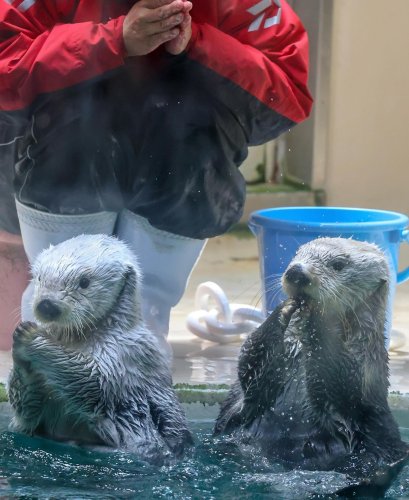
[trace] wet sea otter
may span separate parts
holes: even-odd
[[[101,235],[82,235],[45,250],[40,254],[33,267],[35,286],[33,309],[39,324],[24,322],[14,332],[13,357],[14,365],[9,379],[8,390],[10,402],[14,410],[13,430],[60,440],[73,441],[82,445],[98,445],[129,450],[147,460],[161,462],[163,458],[181,454],[185,446],[192,442],[183,410],[173,389],[169,363],[163,356],[154,335],[145,328],[141,314],[140,298],[141,274],[135,257],[125,244],[113,237]]]
[[[350,486],[341,492],[346,495],[360,493],[382,495],[408,456],[408,445],[401,440],[398,427],[388,407],[388,357],[384,341],[385,316],[390,278],[387,261],[384,255],[375,245],[342,238],[320,238],[301,246],[282,278],[283,287],[289,298],[276,308],[265,322],[247,338],[242,347],[238,367],[238,379],[222,406],[215,428],[215,433],[233,433],[236,439],[256,441],[268,456],[281,462],[290,469],[331,470],[347,474]]]

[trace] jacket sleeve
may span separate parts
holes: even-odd
[[[76,4],[75,0],[60,2],[53,0],[39,0],[27,2],[0,0],[0,111],[11,111],[25,108],[40,94],[55,91],[87,80],[122,65],[124,60],[124,50],[122,36],[123,16],[109,21],[105,24],[89,22],[71,23],[66,21]]]
[[[240,122],[248,138],[249,144],[258,144],[275,137],[293,125],[302,121],[310,114],[312,99],[307,87],[308,71],[308,39],[304,27],[296,15],[284,0],[262,0],[258,3],[254,0],[228,0],[218,3],[218,27],[199,22],[194,24],[192,39],[187,56],[201,65],[202,69],[207,75],[207,81],[215,81],[212,89],[216,97],[227,105]]]

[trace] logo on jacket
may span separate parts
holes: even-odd
[[[24,1],[18,0],[5,0],[6,2],[19,10],[23,12],[26,11],[36,3],[36,0],[22,0]]]
[[[281,9],[281,0],[262,0],[246,11],[257,17],[251,24],[248,30],[250,32],[256,31],[261,28],[266,29],[280,23],[282,7]],[[274,3],[278,8],[277,14],[271,17],[267,17],[266,11],[273,6]]]

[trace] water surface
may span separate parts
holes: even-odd
[[[45,499],[176,499],[180,500],[197,499],[272,499],[293,500],[311,497],[309,493],[325,494],[345,485],[343,476],[336,473],[287,472],[258,455],[253,449],[239,448],[225,440],[212,438],[213,418],[196,418],[197,414],[191,421],[191,428],[194,434],[196,446],[183,460],[175,464],[159,467],[145,464],[131,454],[122,452],[95,452],[43,439],[27,437],[7,431],[8,416],[0,413],[0,498]],[[409,464],[387,493],[387,500],[409,498]],[[396,413],[401,427],[402,437],[409,442],[409,412]]]

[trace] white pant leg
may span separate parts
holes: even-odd
[[[134,251],[138,259],[143,274],[142,293],[142,309],[145,322],[150,330],[162,341],[167,337],[169,329],[169,320],[171,308],[179,302],[183,295],[190,275],[205,245],[206,240],[193,239],[177,235],[154,228],[146,219],[127,210],[123,210],[119,215],[116,231],[116,235]]]
[[[53,214],[37,210],[26,206],[16,201],[17,210],[21,231],[24,248],[31,265],[39,253],[51,245],[55,245],[75,236],[82,234],[105,234],[112,235],[114,230],[117,217],[117,213],[111,212],[100,212],[92,214],[76,215],[69,215]],[[32,309],[33,286],[31,282],[23,294],[21,316],[23,321],[30,321],[34,320]]]

